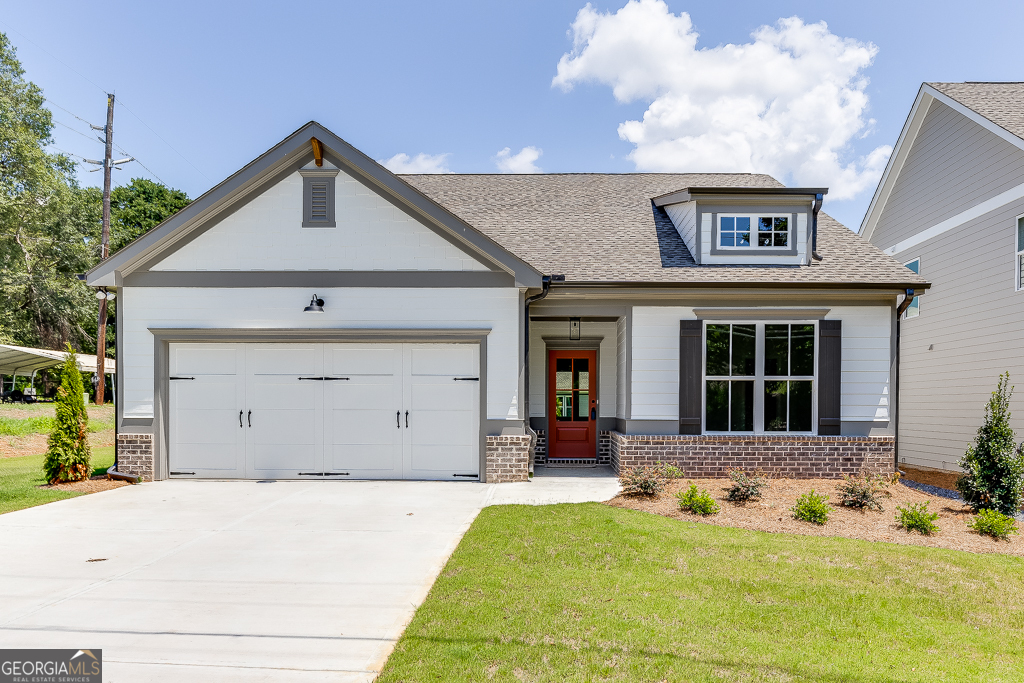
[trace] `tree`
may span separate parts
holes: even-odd
[[[975,511],[982,509],[993,509],[1008,515],[1014,515],[1019,508],[1024,487],[1024,444],[1017,446],[1014,432],[1009,423],[1009,403],[1014,388],[1009,385],[1009,372],[1000,376],[996,390],[992,394],[985,409],[984,423],[979,429],[974,443],[958,463],[964,472],[956,484],[964,499]]]
[[[61,385],[57,392],[55,424],[48,439],[48,448],[44,461],[44,473],[50,484],[87,479],[91,473],[91,453],[87,435],[88,418],[83,397],[83,384],[75,353],[68,344],[66,357],[61,369]]]
[[[145,178],[134,178],[130,184],[114,188],[111,192],[111,253],[119,250],[180,210],[188,205],[191,201],[185,193]]]

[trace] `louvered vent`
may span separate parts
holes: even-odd
[[[322,221],[326,222],[328,219],[328,182],[311,182],[311,208],[310,221]]]

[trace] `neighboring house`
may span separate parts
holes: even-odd
[[[688,473],[721,475],[727,467],[762,469],[792,476],[836,476],[861,469],[892,470],[894,438],[888,402],[894,381],[894,329],[898,295],[926,282],[819,210],[825,189],[787,188],[768,176],[745,174],[395,175],[316,123],[309,124],[88,274],[91,286],[118,290],[118,469],[156,478],[390,478],[525,481],[530,467],[535,429],[537,462],[636,464],[676,460]]]
[[[985,405],[1001,373],[1009,370],[1012,382],[1024,382],[1024,296],[1022,274],[1024,263],[1024,83],[923,83],[859,233],[933,284],[933,289],[912,303],[901,324],[901,341],[898,452],[902,463],[953,471],[982,424]],[[1024,428],[1024,411],[1017,396],[1012,424],[1018,431]]]

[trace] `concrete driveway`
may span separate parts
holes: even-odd
[[[528,484],[496,485],[438,482],[228,482],[168,481],[116,489],[0,516],[0,647],[102,649],[106,682],[169,681],[369,681],[375,676],[466,529],[484,504],[567,502],[609,499],[618,486],[607,477],[598,480],[538,479]]]

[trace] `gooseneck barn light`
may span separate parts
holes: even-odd
[[[324,306],[324,300],[319,298],[314,294],[311,300],[309,305],[304,308],[304,312],[311,313],[323,313],[324,311],[323,304]]]

